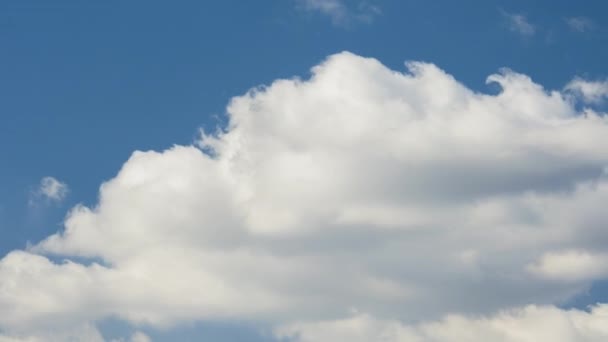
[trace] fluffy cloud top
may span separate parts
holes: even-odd
[[[232,99],[228,107],[229,126],[215,133],[203,134],[198,146],[177,146],[162,152],[135,152],[114,178],[101,185],[99,203],[93,208],[78,206],[68,214],[64,229],[26,251],[14,251],[0,260],[0,329],[14,335],[55,327],[74,328],[107,317],[118,317],[135,324],[166,326],[185,321],[214,320],[259,321],[301,332],[304,340],[317,340],[314,325],[341,321],[355,309],[392,325],[440,319],[451,313],[481,315],[530,304],[547,305],[566,300],[606,273],[593,271],[593,265],[608,252],[607,212],[608,194],[608,119],[592,110],[578,112],[570,95],[545,89],[524,75],[506,70],[487,79],[503,88],[497,96],[472,91],[433,64],[410,62],[406,73],[390,70],[376,60],[340,52],[312,69],[311,79],[280,80]],[[590,315],[546,307],[525,309],[514,320],[540,316],[587,317],[594,322],[605,319],[603,306]],[[500,318],[469,322],[481,336],[500,336]],[[432,341],[435,335],[415,331],[413,337]],[[50,261],[48,254],[67,259],[62,264]],[[588,336],[605,337],[604,331],[591,329]],[[450,321],[436,325],[439,335]],[[75,261],[83,258],[100,261],[86,264]],[[368,335],[385,330],[383,322]],[[515,341],[515,335],[506,335],[504,341]]]

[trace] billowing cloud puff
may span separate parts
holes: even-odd
[[[229,126],[215,133],[203,133],[198,146],[177,146],[162,152],[135,152],[115,177],[101,186],[98,204],[92,208],[77,206],[66,216],[65,229],[25,251],[14,251],[0,260],[0,328],[14,334],[50,326],[70,328],[113,316],[137,324],[167,326],[184,321],[207,320],[259,321],[279,327],[341,321],[354,310],[407,325],[418,320],[431,321],[450,315],[492,315],[499,311],[530,304],[547,305],[564,301],[607,274],[593,267],[607,256],[608,188],[608,119],[592,110],[577,111],[573,96],[544,89],[526,76],[506,70],[487,79],[503,88],[497,96],[474,92],[432,64],[408,62],[408,74],[390,70],[375,60],[340,52],[314,68],[311,79],[280,80],[233,99],[228,106]],[[516,319],[542,315],[585,315],[546,307],[525,310]],[[67,261],[51,262],[49,254]],[[422,340],[432,335],[414,333]],[[592,319],[604,319],[593,310]]]

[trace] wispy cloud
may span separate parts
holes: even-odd
[[[583,102],[591,104],[598,104],[608,99],[608,80],[600,81],[591,81],[587,80],[577,77],[570,82],[566,85],[565,90],[579,97]]]
[[[524,36],[531,36],[535,34],[537,29],[534,25],[530,23],[528,19],[522,14],[509,13],[502,10],[503,15],[508,21],[508,27],[510,31],[520,34]]]
[[[343,27],[351,25],[358,22],[365,22],[370,23],[377,15],[381,14],[380,8],[371,4],[366,1],[361,1],[356,4],[356,6],[349,6],[342,0],[297,0],[298,5],[301,9],[309,11],[315,11],[320,13],[329,17],[334,25]]]
[[[53,177],[48,176],[41,179],[39,186],[37,190],[33,195],[32,201],[35,199],[44,199],[56,202],[61,202],[66,196],[69,190],[68,185],[60,181]]]
[[[567,18],[565,19],[568,26],[569,26],[571,30],[578,32],[585,32],[593,30],[596,26],[594,22],[589,18],[581,16],[577,16],[579,17],[573,17]]]

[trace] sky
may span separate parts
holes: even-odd
[[[608,29],[606,1],[465,1],[377,0],[147,1],[3,0],[0,11],[0,341],[192,341],[387,342],[518,341],[605,341],[608,337],[608,215],[603,207],[608,197]]]

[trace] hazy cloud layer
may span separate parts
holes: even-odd
[[[355,1],[333,0],[296,0],[299,7],[305,10],[318,12],[329,17],[334,25],[346,27],[359,22],[365,22],[370,23],[377,15],[381,14],[380,8],[366,1]]]
[[[288,333],[302,332],[303,341],[317,340],[315,331],[335,322],[370,320],[372,337],[393,325],[409,330],[414,321],[438,321],[451,314],[493,317],[485,320],[457,318],[478,340],[514,329],[537,317],[581,317],[581,325],[607,319],[602,305],[590,314],[564,311],[548,306],[519,309],[513,316],[495,315],[498,311],[533,304],[550,306],[583,291],[593,280],[606,276],[606,270],[594,270],[608,256],[608,211],[608,119],[594,110],[577,111],[576,102],[586,99],[583,95],[547,90],[524,75],[506,70],[487,79],[503,88],[497,96],[473,92],[433,64],[410,62],[406,73],[390,70],[376,60],[341,52],[313,68],[311,79],[280,80],[232,99],[228,107],[229,125],[225,130],[201,135],[200,146],[177,146],[162,152],[135,152],[114,178],[101,185],[99,203],[94,207],[76,206],[67,217],[64,229],[27,251],[14,251],[0,260],[0,330],[19,337],[51,327],[70,330],[110,316],[134,323],[168,327],[175,323],[197,320],[261,321]],[[420,331],[416,325],[412,336],[428,341],[452,326],[449,319]],[[599,340],[606,331],[599,329],[581,330],[576,326],[573,331]],[[52,263],[49,254],[74,261]],[[503,341],[516,341],[516,335],[506,335]],[[83,257],[101,262],[81,263]],[[353,309],[367,314],[352,317]]]
[[[17,333],[13,335],[3,335],[0,331],[0,342],[64,342],[149,342],[152,340],[145,334],[138,331],[134,332],[130,337],[121,338],[117,339],[105,340],[96,327],[90,324],[86,324],[82,326],[74,328],[68,328],[62,327],[58,328],[50,326],[42,331],[33,331]]]
[[[586,17],[572,17],[566,19],[566,22],[570,28],[574,31],[579,32],[585,32],[590,31],[596,28],[596,26],[594,22],[590,19]]]
[[[504,15],[508,22],[508,27],[511,31],[515,32],[524,36],[533,36],[536,32],[536,27],[532,24],[529,21],[523,14],[518,14],[503,12],[503,16]]]

